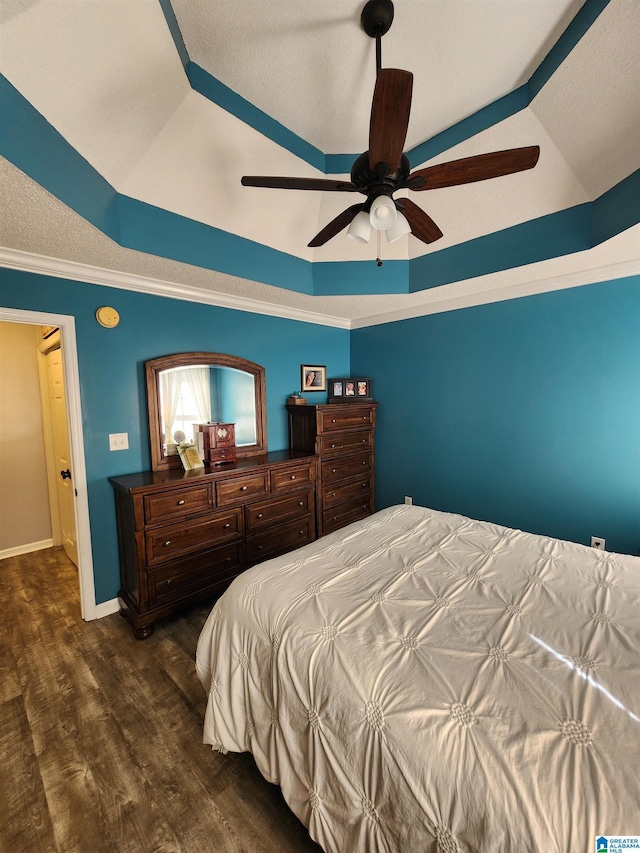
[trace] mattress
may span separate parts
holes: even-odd
[[[264,778],[281,786],[286,802],[327,853],[493,853],[497,851],[581,853],[595,849],[595,837],[640,833],[640,558],[616,554],[421,507],[393,506],[284,556],[256,566],[239,576],[212,609],[198,642],[196,669],[208,696],[203,740],[220,751],[251,751]]]

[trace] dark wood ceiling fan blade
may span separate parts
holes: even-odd
[[[465,158],[415,171],[409,177],[405,185],[416,191],[429,190],[470,183],[494,178],[530,169],[534,167],[538,161],[540,150],[539,145],[494,152]],[[425,182],[423,186],[416,186],[415,178],[422,178]]]
[[[379,163],[386,163],[389,167],[388,174],[394,174],[398,169],[403,152],[409,121],[412,94],[413,76],[410,72],[397,69],[381,69],[378,73],[373,98],[370,122],[369,141],[369,163],[371,170],[375,172]]]
[[[428,244],[432,243],[444,236],[436,223],[422,209],[409,199],[402,199],[397,201],[397,205],[408,221],[414,236]]]
[[[327,179],[318,179],[287,177],[265,176],[243,176],[241,182],[243,186],[286,189],[303,190],[330,191],[342,191],[349,192],[358,191],[358,189],[352,182]]]
[[[329,223],[309,242],[308,247],[315,247],[322,246],[346,227],[350,224],[355,217],[365,206],[366,202],[360,204],[353,205],[342,212]]]

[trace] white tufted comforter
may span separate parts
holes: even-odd
[[[263,776],[281,786],[287,802],[327,853],[587,853],[595,848],[595,835],[632,835],[640,831],[640,558],[615,554],[415,506],[389,508],[289,554],[244,572],[216,604],[200,636],[196,670],[208,694],[203,740],[221,751],[251,751]]]

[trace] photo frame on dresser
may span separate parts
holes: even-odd
[[[349,402],[360,402],[372,400],[371,379],[362,377],[338,377],[329,380],[328,398],[330,402],[336,403]]]

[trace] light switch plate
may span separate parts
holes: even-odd
[[[126,433],[109,434],[109,447],[111,451],[124,450],[129,449],[128,437],[128,433],[124,432]]]

